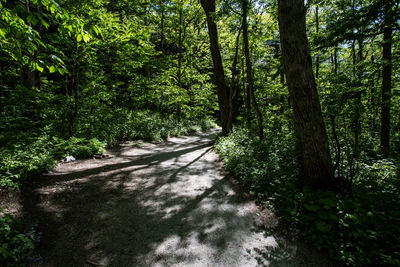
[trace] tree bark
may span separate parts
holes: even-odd
[[[316,30],[317,35],[319,32],[319,9],[317,5],[315,8]],[[316,58],[316,62],[315,66],[316,72],[315,70],[316,75],[316,79],[320,78],[319,77],[319,56],[317,53]]]
[[[260,140],[263,140],[264,137],[263,132],[263,118],[256,100],[254,92],[254,85],[252,69],[252,65],[250,57],[249,47],[248,34],[247,14],[248,8],[248,0],[242,0],[242,15],[243,35],[243,39],[244,51],[246,62],[246,69],[247,83],[248,91],[250,95],[251,102],[253,106],[256,115],[258,128],[258,135]]]
[[[239,116],[241,103],[240,105],[240,86],[238,86],[237,81],[238,69],[237,71],[238,57],[239,49],[240,37],[242,29],[242,27],[240,27],[236,39],[235,50],[234,59],[233,61],[231,71],[232,69],[231,85],[230,87],[232,91],[232,121],[233,121]]]
[[[178,12],[179,16],[178,35],[178,68],[177,72],[178,84],[179,87],[182,87],[181,78],[182,70],[181,72],[182,64],[182,46],[183,40],[182,36],[183,26],[183,8],[182,3],[180,3]]]
[[[326,130],[322,114],[314,76],[313,73],[312,62],[306,34],[305,13],[306,11],[303,0],[278,0],[278,11],[280,38],[285,71],[294,114],[295,124],[299,141],[300,155],[299,163],[303,186],[307,186],[318,189],[336,189]]]
[[[382,79],[382,93],[381,116],[381,133],[380,144],[386,154],[389,150],[390,136],[390,112],[391,90],[392,55],[392,36],[393,26],[391,10],[390,4],[385,5],[385,13],[383,35],[383,51],[382,58],[383,62]]]
[[[214,70],[215,81],[217,89],[218,100],[220,112],[222,126],[222,130],[223,134],[227,134],[231,131],[232,127],[232,105],[230,88],[226,84],[224,71],[220,52],[219,47],[217,26],[214,20],[215,6],[215,0],[201,0],[201,5],[205,12],[207,20],[208,31],[210,42],[210,49],[213,62]]]
[[[183,39],[182,35],[183,27],[183,5],[182,0],[179,4],[179,8],[178,12],[179,16],[178,35],[178,66],[177,71],[178,87],[182,88],[182,57],[183,59],[182,53],[183,47],[182,49],[183,43]],[[178,101],[177,113],[178,121],[181,122],[182,118],[182,112],[180,103]]]
[[[338,50],[336,46],[334,49],[334,73],[337,74],[338,68],[337,53]]]
[[[360,92],[355,96],[354,111],[353,127],[354,135],[354,144],[353,155],[354,159],[358,159],[359,155],[359,143],[361,128],[360,118],[361,116],[360,112],[361,100],[361,92]],[[362,77],[361,73],[362,71],[360,68],[360,63],[364,60],[363,51],[363,40],[360,36],[360,38],[358,38],[358,61],[356,66],[355,66],[358,83],[358,86],[361,88],[363,85]]]
[[[161,26],[160,24],[161,32],[161,40],[160,42],[161,50],[163,53],[165,52],[164,47],[165,38],[164,27],[165,14],[164,5],[163,1],[160,1],[161,17]]]
[[[241,63],[241,71],[242,75],[241,79],[241,83],[243,94],[243,101],[245,104],[245,116],[246,122],[249,126],[250,124],[250,116],[251,112],[250,108],[250,99],[249,95],[248,88],[246,85],[246,81],[245,72],[246,72],[245,67],[243,51],[243,49],[242,48]]]

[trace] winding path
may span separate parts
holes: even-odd
[[[112,157],[103,159],[94,159],[60,164],[50,173],[38,179],[24,190],[24,214],[32,221],[38,221],[40,230],[43,234],[40,250],[43,259],[38,265],[43,266],[237,266],[309,266],[310,261],[299,254],[296,246],[288,244],[274,235],[272,230],[263,230],[257,225],[261,222],[271,229],[278,223],[273,214],[267,211],[260,211],[251,199],[243,195],[221,166],[216,155],[211,148],[217,129],[208,132],[187,137],[171,138],[161,144],[135,143],[124,144],[118,150],[109,152]]]

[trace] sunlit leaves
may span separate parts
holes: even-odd
[[[36,64],[36,69],[40,71],[41,72],[43,72],[44,68],[37,63]]]
[[[54,66],[50,66],[49,68],[49,72],[52,73],[54,73],[56,71],[56,67]]]
[[[35,55],[39,49],[49,51],[53,46],[44,42],[42,36],[45,30],[49,30],[50,26],[54,25],[58,27],[60,33],[65,33],[69,36],[75,36],[77,42],[83,42],[88,43],[91,39],[91,34],[86,28],[84,20],[69,14],[64,10],[53,0],[29,0],[25,6],[18,4],[14,5],[4,2],[6,6],[1,5],[2,9],[0,16],[0,50],[6,53],[14,60],[23,65],[28,65],[33,69],[43,72],[48,63],[48,68],[51,73],[57,71],[61,74],[66,72],[64,62],[58,58],[47,58],[42,52],[39,57],[42,61],[40,64],[36,62]],[[90,31],[94,30],[97,35],[101,32],[95,25],[91,25]],[[49,13],[38,12],[39,9],[44,9]],[[51,63],[52,60],[57,60],[56,66]],[[24,16],[25,12],[29,15]]]

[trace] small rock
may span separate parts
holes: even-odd
[[[72,156],[68,156],[64,158],[64,162],[71,162],[77,160]]]

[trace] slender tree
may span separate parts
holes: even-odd
[[[391,90],[392,55],[392,39],[393,25],[392,6],[388,3],[384,4],[383,43],[383,48],[382,57],[383,61],[382,78],[382,89],[381,124],[381,137],[380,142],[381,146],[385,152],[389,152],[390,132],[390,112]]]
[[[315,8],[315,20],[316,26],[315,30],[318,35],[319,31],[319,10],[318,3]],[[319,77],[319,67],[320,59],[319,61],[319,56],[317,53],[316,57],[315,68],[315,76],[317,80]]]
[[[240,37],[242,29],[242,27],[240,27],[236,38],[235,50],[234,57],[231,69],[232,74],[231,75],[231,83],[230,87],[232,91],[232,120],[234,120],[239,116],[241,103],[240,102],[240,87],[237,82],[237,77],[240,72],[238,72],[237,68],[239,52]]]
[[[305,13],[306,11],[303,0],[278,0],[278,7],[279,29],[283,60],[288,86],[294,112],[295,126],[298,134],[300,151],[299,163],[303,184],[305,186],[321,189],[334,189],[335,187],[333,172],[329,149],[328,139],[322,115],[312,67],[312,62],[306,34]]]
[[[254,85],[252,69],[252,65],[250,57],[249,47],[248,32],[247,14],[248,12],[248,0],[242,0],[242,14],[243,36],[243,41],[246,64],[247,85],[252,105],[253,105],[254,111],[256,115],[258,127],[258,135],[261,141],[264,138],[263,133],[263,122],[262,115],[256,100],[254,92]]]
[[[209,40],[210,38],[210,49],[214,67],[214,71],[215,81],[217,88],[218,99],[223,133],[226,134],[230,132],[232,128],[232,94],[230,88],[226,84],[225,80],[225,76],[220,52],[219,47],[217,26],[214,20],[215,11],[216,9],[215,4],[215,0],[201,0],[201,5],[205,12],[207,21]]]

